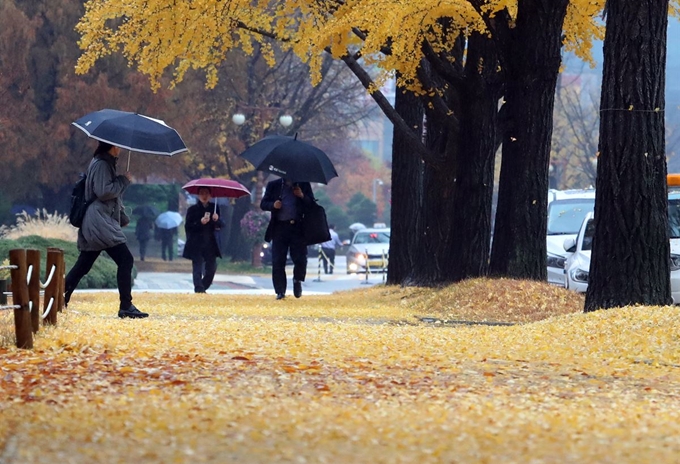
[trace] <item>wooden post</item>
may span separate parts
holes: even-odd
[[[64,250],[60,249],[59,253],[60,259],[60,265],[61,269],[60,276],[60,293],[59,291],[60,302],[59,311],[61,312],[65,305],[65,285],[66,267],[64,255]]]
[[[28,287],[26,284],[27,273],[26,258],[26,250],[22,249],[15,249],[9,251],[10,264],[18,267],[11,270],[13,302],[13,305],[19,305],[20,309],[14,309],[15,328],[16,338],[16,347],[24,349],[33,349],[33,341],[30,316],[28,309],[28,300],[29,302]]]
[[[57,325],[57,319],[58,291],[59,291],[57,274],[59,270],[58,265],[59,253],[57,249],[52,248],[48,248],[47,253],[46,268],[45,281],[48,279],[53,266],[57,267],[54,272],[54,275],[45,289],[44,298],[44,310],[43,314],[49,310],[44,319],[44,325]],[[50,308],[50,302],[52,303]]]
[[[58,277],[58,284],[57,297],[55,303],[57,306],[57,311],[61,312],[65,305],[65,300],[64,296],[65,290],[65,270],[64,251],[59,248],[48,248],[54,250],[58,253],[58,262],[57,273],[54,277]]]
[[[35,249],[26,249],[27,271],[32,266],[30,275],[28,275],[28,293],[31,311],[30,316],[32,329],[33,333],[37,333],[40,326],[40,251]]]

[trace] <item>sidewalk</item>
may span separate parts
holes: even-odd
[[[151,272],[141,272],[137,275],[132,291],[139,292],[184,293],[193,293],[194,289],[191,273],[173,272],[174,273]],[[252,294],[272,294],[272,289],[262,288],[257,285],[253,277],[241,275],[230,275],[216,274],[213,283],[207,293]]]
[[[143,262],[138,262],[138,273],[134,281],[133,292],[173,293],[182,294],[194,293],[190,261],[181,259],[168,262],[153,258]],[[369,276],[345,273],[341,271],[330,275],[322,273],[319,277],[318,259],[311,257],[308,261],[308,270],[306,280],[303,284],[303,295],[327,295],[339,291],[364,288],[366,284],[373,285],[382,283],[385,275],[375,274]],[[217,273],[212,286],[208,289],[207,294],[227,294],[266,295],[273,296],[274,292],[270,273],[247,275]],[[289,279],[289,293],[292,292],[292,282],[293,268],[291,264],[285,268]],[[92,289],[90,290],[77,290],[81,292],[117,292],[117,289]],[[342,256],[339,269],[345,269]]]

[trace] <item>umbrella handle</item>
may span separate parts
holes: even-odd
[[[130,169],[130,164],[131,152],[132,151],[128,150],[128,155],[127,170],[129,173]]]

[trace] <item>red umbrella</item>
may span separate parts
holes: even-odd
[[[250,191],[244,186],[237,181],[218,178],[201,178],[189,182],[182,187],[185,190],[189,193],[197,195],[199,188],[204,187],[210,188],[212,197],[216,198],[221,197],[238,198],[243,196],[250,195]]]
[[[204,187],[210,188],[212,197],[217,198],[225,197],[232,198],[237,198],[249,195],[252,193],[243,185],[236,181],[227,179],[215,178],[201,178],[186,183],[182,188],[188,192],[188,193],[198,195],[199,188]]]

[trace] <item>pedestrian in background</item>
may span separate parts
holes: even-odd
[[[307,182],[296,183],[282,178],[268,183],[259,207],[263,210],[272,212],[270,222],[265,235],[265,241],[272,243],[272,280],[277,300],[285,298],[287,286],[287,278],[285,270],[287,256],[289,252],[294,265],[293,274],[293,289],[295,298],[300,298],[302,294],[302,283],[306,278],[307,256],[307,245],[304,235],[303,219],[305,206],[310,205],[315,201],[311,185]]]
[[[176,239],[175,238],[178,231],[178,227],[174,227],[168,229],[160,228],[158,233],[161,243],[162,258],[165,262],[167,255],[167,260],[172,261],[174,254],[173,250],[176,243]]]
[[[321,243],[321,247],[323,264],[325,274],[333,274],[333,272],[335,265],[336,247],[342,247],[342,243],[334,229],[334,224],[329,224],[329,231],[331,238],[329,241]]]
[[[134,258],[127,246],[127,240],[122,228],[130,222],[124,211],[121,196],[130,183],[130,174],[116,175],[116,167],[121,148],[100,141],[87,171],[87,180],[85,194],[86,201],[93,200],[87,209],[81,226],[78,230],[77,246],[80,253],[75,264],[66,277],[65,282],[65,303],[68,303],[73,292],[82,278],[87,274],[102,251],[106,252],[117,265],[117,283],[120,301],[118,318],[146,318],[149,314],[139,311],[132,303],[132,272],[134,264]]]
[[[138,220],[135,229],[135,235],[138,241],[139,245],[140,260],[143,261],[145,260],[146,252],[148,243],[151,238],[152,232],[154,225],[152,219],[146,216],[141,216]]]
[[[200,187],[198,191],[198,202],[189,208],[186,215],[185,228],[187,238],[183,253],[183,257],[192,261],[192,275],[195,293],[205,293],[212,284],[217,267],[216,259],[222,257],[216,234],[224,224],[219,215],[219,207],[210,201],[211,197],[211,189],[207,187]]]

